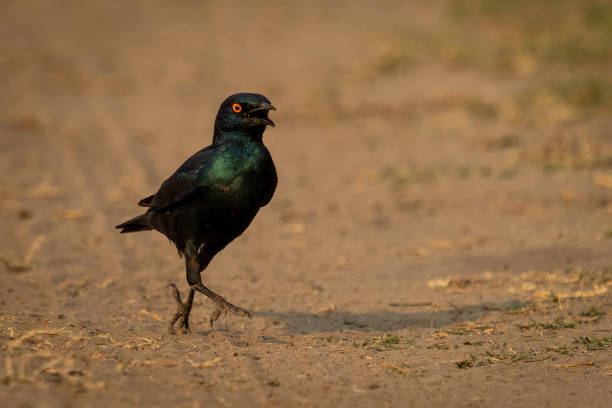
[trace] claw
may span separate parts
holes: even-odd
[[[174,284],[170,283],[168,286],[172,288],[172,293],[174,297],[177,304],[177,310],[175,314],[170,321],[168,327],[168,332],[171,334],[175,334],[174,327],[175,323],[179,320],[179,326],[182,330],[182,333],[185,334],[190,333],[189,323],[188,321],[192,306],[193,302],[194,295],[194,291],[190,290],[187,300],[183,303],[181,299],[180,293],[178,289]]]
[[[230,312],[245,317],[251,318],[250,314],[247,310],[234,305],[228,302],[221,298],[222,302],[215,302],[218,306],[216,310],[211,314],[210,319],[211,328],[213,327],[213,323],[217,320],[223,312],[225,313]]]
[[[211,324],[220,317],[221,312],[232,312],[232,313],[247,317],[250,317],[250,313],[246,310],[242,308],[236,306],[226,301],[223,297],[218,295],[200,283],[199,284],[191,285],[192,290],[196,290],[202,293],[212,300],[216,304],[217,308],[211,316]]]
[[[218,308],[211,314],[210,319],[210,323],[211,329],[213,328],[213,324],[220,316],[222,312],[223,311],[219,308]]]
[[[176,285],[172,283],[169,283],[168,286],[169,287],[173,289],[171,291],[177,303],[182,303],[180,293]]]
[[[193,302],[194,295],[196,290],[204,294],[212,300],[216,304],[217,308],[210,316],[210,324],[212,328],[215,321],[218,320],[222,313],[230,312],[245,317],[251,317],[250,313],[246,310],[228,302],[222,297],[216,294],[201,284],[192,285],[187,299],[183,304],[180,293],[176,285],[170,282],[169,286],[177,305],[177,309],[175,314],[170,321],[168,327],[168,332],[174,335],[174,324],[178,321],[183,333],[190,333],[188,321]]]

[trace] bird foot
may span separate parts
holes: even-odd
[[[219,298],[214,300],[218,308],[211,314],[210,319],[210,324],[212,329],[214,322],[219,318],[222,313],[226,314],[228,312],[241,316],[250,318],[251,316],[248,310],[242,308],[234,305],[228,302],[223,298],[219,296]]]
[[[200,283],[196,284],[190,286],[192,290],[196,290],[207,296],[210,299],[216,304],[217,308],[211,315],[210,320],[211,328],[213,327],[213,323],[220,317],[221,313],[225,313],[230,312],[242,316],[246,317],[250,317],[250,313],[246,310],[230,303],[225,300],[222,296],[218,295],[211,290]]]
[[[189,325],[189,317],[193,303],[194,293],[195,293],[193,289],[190,290],[187,300],[183,303],[181,299],[180,293],[178,289],[174,284],[170,283],[169,285],[172,289],[172,293],[176,301],[177,305],[177,310],[175,314],[169,322],[168,331],[171,334],[175,334],[174,326],[177,321],[179,322],[179,327],[184,335],[191,332]]]

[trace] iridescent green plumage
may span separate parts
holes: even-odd
[[[212,298],[219,307],[211,319],[211,323],[218,317],[220,310],[228,310],[243,314],[247,312],[230,304],[202,285],[200,274],[217,252],[222,249],[245,230],[261,207],[265,206],[273,196],[277,183],[276,170],[270,154],[261,140],[267,125],[275,125],[268,117],[268,111],[275,109],[263,95],[242,93],[230,96],[221,105],[216,120],[212,144],[193,155],[166,180],[155,194],[140,201],[139,205],[149,207],[147,212],[117,226],[122,233],[155,229],[168,237],[186,258],[187,279],[192,291],[197,290]],[[188,310],[180,314],[182,327],[188,330],[188,317],[193,296],[190,292]],[[188,304],[181,304],[179,295],[177,299],[185,310]]]

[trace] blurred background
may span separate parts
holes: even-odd
[[[356,319],[373,331],[419,330],[444,326],[460,319],[441,312],[453,306],[536,298],[545,287],[508,282],[528,271],[596,271],[599,286],[610,282],[612,223],[612,2],[608,0],[505,1],[485,0],[252,2],[162,1],[101,2],[5,0],[0,3],[0,210],[1,305],[8,315],[23,317],[23,332],[49,321],[65,326],[67,322],[93,336],[106,331],[116,338],[145,332],[162,333],[175,305],[164,289],[170,281],[185,289],[184,266],[165,238],[152,232],[119,236],[112,226],[139,213],[138,200],[150,194],[191,154],[210,143],[217,107],[230,93],[256,92],[266,95],[279,110],[271,115],[277,126],[266,131],[264,139],[277,165],[280,183],[272,203],[261,211],[247,232],[218,256],[207,271],[205,281],[231,301],[255,311],[256,316],[238,336],[250,336],[249,327],[264,330],[272,317],[279,329],[303,334],[333,331]],[[389,309],[397,301],[432,303],[420,315]],[[205,331],[209,304],[198,297],[192,324]],[[470,292],[440,291],[450,286],[472,285],[485,272],[490,285]],[[245,323],[234,317],[225,323],[230,333]],[[321,314],[332,317],[325,321],[312,318]]]

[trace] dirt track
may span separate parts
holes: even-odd
[[[192,1],[169,7],[163,2],[131,2],[132,6],[87,5],[77,2],[14,2],[0,5],[0,207],[2,236],[0,240],[0,399],[7,407],[90,406],[230,407],[251,406],[607,406],[612,396],[612,85],[606,74],[611,66],[605,22],[612,19],[610,2],[592,1],[596,14],[559,2],[550,19],[560,18],[559,43],[578,32],[590,54],[559,53],[545,41],[547,31],[513,9],[501,16],[458,7],[466,1],[386,2],[377,6],[357,3],[202,5]],[[263,137],[276,162],[280,183],[272,203],[261,211],[246,233],[215,258],[204,277],[211,288],[254,314],[252,320],[228,316],[209,329],[210,302],[196,296],[189,335],[166,335],[166,325],[176,306],[166,286],[172,281],[185,291],[184,265],[166,239],[157,233],[119,235],[112,226],[138,213],[137,200],[151,193],[186,157],[210,142],[216,108],[227,95],[240,91],[261,92],[280,109],[272,114],[277,125]],[[542,49],[524,46],[532,39]]]

